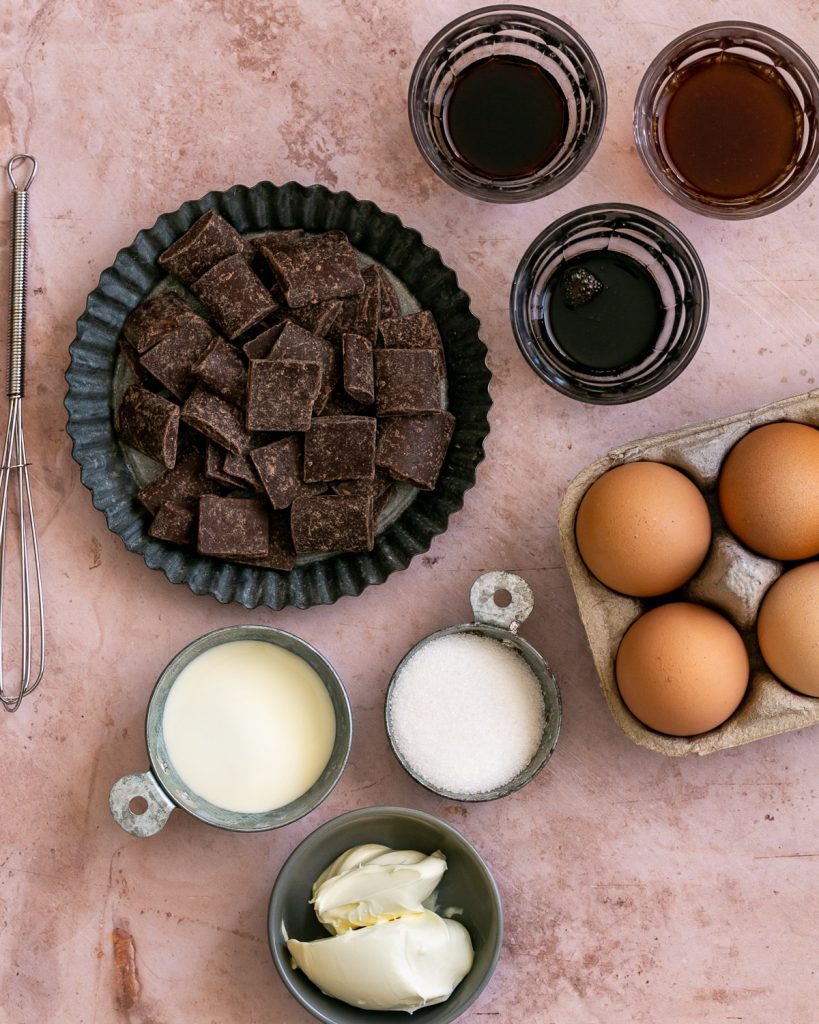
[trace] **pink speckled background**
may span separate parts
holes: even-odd
[[[606,73],[611,107],[603,143],[586,171],[558,195],[516,209],[482,204],[448,190],[414,149],[405,114],[405,93],[413,60],[434,30],[471,5],[466,1],[170,0],[14,0],[0,12],[0,156],[27,147],[42,163],[32,194],[28,431],[48,597],[49,670],[41,690],[18,715],[0,719],[0,1021],[153,1024],[309,1022],[275,975],[265,943],[265,905],[278,868],[303,835],[342,810],[388,801],[441,814],[480,846],[502,889],[508,921],[502,959],[491,984],[463,1021],[511,1024],[695,1024],[726,1021],[815,1024],[819,1002],[816,949],[819,914],[819,733],[794,733],[700,760],[668,761],[633,746],[615,727],[601,698],[559,549],[555,513],[568,480],[606,449],[631,438],[809,390],[819,375],[819,188],[770,218],[734,224],[702,219],[675,206],[654,188],[635,154],[630,127],[633,96],[645,64],[672,37],[695,24],[737,15],[777,27],[819,57],[819,3],[699,0],[563,0],[551,8],[590,40]],[[305,612],[244,611],[173,587],[109,534],[80,480],[64,430],[64,370],[76,320],[103,267],[155,216],[213,188],[291,178],[347,189],[401,215],[456,268],[489,345],[495,403],[486,461],[464,508],[424,558],[361,597]],[[325,652],[345,679],[354,708],[355,735],[350,765],[339,787],[319,810],[290,828],[256,837],[222,833],[178,812],[154,840],[129,839],[110,819],[106,794],[117,776],[146,767],[142,730],[145,702],[160,668],[188,641],[215,626],[258,620],[296,631]],[[680,379],[653,399],[621,408],[585,408],[550,391],[527,369],[514,344],[506,309],[511,275],[528,242],[547,222],[583,204],[607,199],[641,203],[674,219],[699,249],[711,282],[711,323],[697,358]],[[499,566],[521,572],[536,591],[537,609],[522,633],[550,659],[564,691],[565,725],[556,756],[534,784],[512,798],[489,805],[461,806],[436,799],[407,778],[390,755],[382,723],[383,695],[391,670],[408,647],[429,631],[469,617],[468,590],[478,573]],[[130,1011],[115,1005],[112,930],[117,926],[132,935],[141,992]]]

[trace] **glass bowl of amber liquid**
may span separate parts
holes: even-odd
[[[819,71],[813,61],[798,45],[772,29],[746,22],[720,22],[697,27],[674,40],[652,61],[638,89],[634,114],[634,131],[638,152],[658,187],[686,208],[713,217],[744,220],[781,209],[804,191],[819,172]]]
[[[601,68],[586,42],[564,22],[532,7],[501,4],[473,11],[448,24],[430,41],[416,62],[409,86],[408,111],[412,132],[423,158],[443,180],[465,194],[482,200],[511,203],[533,200],[562,188],[586,166],[601,139],[606,117],[606,91]]]
[[[510,303],[513,331],[524,358],[543,381],[561,394],[586,403],[608,405],[629,403],[655,394],[678,376],[694,357],[708,322],[709,294],[704,268],[694,248],[681,231],[659,214],[628,204],[602,204],[582,208],[555,221],[532,242],[519,264],[513,282]]]

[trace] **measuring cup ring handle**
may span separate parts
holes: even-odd
[[[530,586],[522,577],[510,571],[499,570],[486,573],[475,579],[470,592],[470,601],[476,623],[492,625],[516,632],[517,628],[529,616],[534,606],[534,596]],[[510,597],[509,603],[502,607],[495,602],[495,595],[500,591],[506,591]]]
[[[115,782],[110,791],[109,804],[112,815],[119,826],[131,835],[142,837],[154,835],[163,828],[176,805],[160,786],[151,770],[142,773],[125,775]],[[131,807],[135,802],[144,803],[144,809]]]

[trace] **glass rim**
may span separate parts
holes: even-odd
[[[566,397],[592,405],[625,405],[654,395],[676,379],[689,365],[699,348],[706,330],[710,308],[710,293],[706,271],[698,252],[683,231],[663,215],[644,207],[626,203],[613,202],[590,204],[569,212],[551,223],[535,237],[525,251],[515,271],[510,293],[509,306],[513,332],[517,346],[532,371],[548,386]],[[549,374],[532,358],[531,350],[540,351],[530,327],[527,314],[532,282],[529,278],[534,262],[545,252],[557,249],[559,240],[570,228],[604,215],[614,218],[617,214],[660,230],[668,236],[676,254],[688,262],[700,294],[694,313],[695,317],[679,345],[683,356],[671,365],[664,361],[659,366],[656,375],[646,381],[630,385],[626,378],[617,391],[591,393],[576,384],[569,374],[559,369],[560,380]],[[546,356],[542,361],[554,366]]]
[[[441,180],[461,193],[481,200],[499,203],[522,203],[542,198],[564,187],[585,168],[598,148],[604,131],[608,108],[607,89],[601,65],[587,41],[565,21],[547,12],[527,5],[513,4],[497,4],[481,7],[454,18],[442,27],[421,50],[411,73],[407,95],[407,109],[411,132],[419,152],[425,161]],[[534,27],[552,29],[563,35],[576,48],[590,69],[589,81],[593,83],[597,93],[597,108],[590,120],[590,129],[580,143],[569,166],[553,178],[535,176],[531,182],[512,191],[513,182],[498,182],[476,176],[473,182],[454,176],[451,162],[430,137],[423,112],[427,98],[422,86],[434,59],[457,31],[490,20],[493,15],[517,16]]]
[[[715,41],[716,36],[733,32],[747,32],[759,36],[761,42],[767,42],[786,62],[786,70],[791,71],[791,57],[802,62],[805,70],[799,69],[800,79],[806,73],[810,83],[819,91],[819,68],[808,52],[792,39],[777,30],[756,22],[740,20],[721,20],[696,26],[677,36],[662,48],[648,65],[642,77],[635,97],[632,125],[636,148],[643,164],[651,178],[663,193],[685,208],[702,215],[721,220],[747,220],[770,214],[788,205],[804,192],[819,174],[819,144],[797,175],[785,181],[781,191],[774,191],[755,202],[706,201],[687,191],[682,183],[663,170],[653,142],[654,107],[667,76],[663,74],[674,58],[693,43]],[[744,45],[738,39],[737,46]]]

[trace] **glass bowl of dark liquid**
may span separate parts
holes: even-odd
[[[588,206],[558,219],[531,243],[516,271],[511,294],[512,325],[519,348],[536,373],[554,389],[574,399],[595,404],[623,404],[651,396],[676,378],[693,358],[705,330],[709,304],[707,280],[700,259],[687,238],[665,218],[639,207],[624,204]]]
[[[411,128],[420,151],[435,172],[449,184],[475,198],[497,202],[522,202],[542,197],[564,186],[587,164],[601,139],[606,115],[606,90],[600,65],[583,39],[562,21],[533,8],[505,5],[482,8],[453,21],[433,38],[419,57],[411,78],[408,103]]]
[[[639,88],[635,104],[634,129],[637,148],[650,174],[663,191],[689,209],[713,217],[743,219],[763,215],[783,207],[806,189],[819,171],[819,70],[811,58],[797,45],[772,29],[745,22],[718,22],[697,28],[675,39],[652,61]]]

